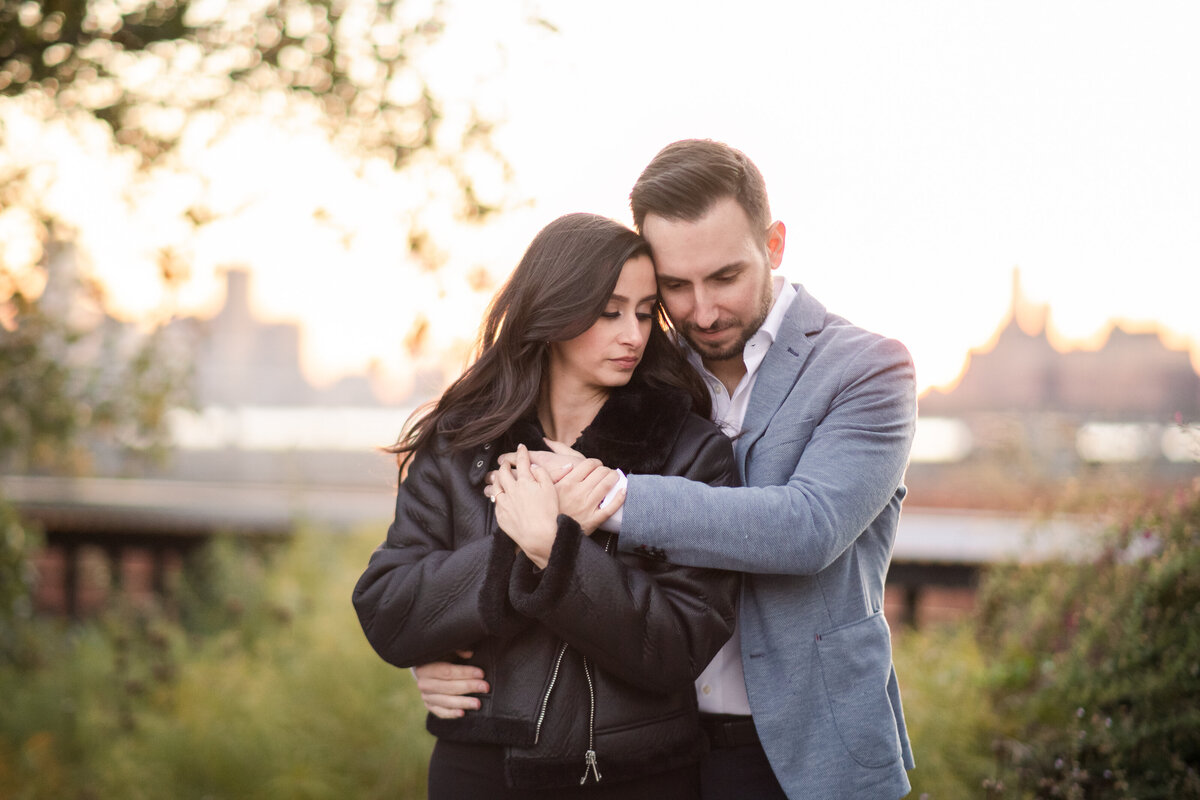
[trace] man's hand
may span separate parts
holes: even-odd
[[[446,719],[463,717],[466,710],[477,710],[480,706],[480,699],[468,695],[478,693],[487,693],[490,689],[482,670],[475,666],[442,662],[434,662],[412,668],[423,703],[428,711],[438,717]],[[472,651],[460,651],[459,655],[468,659]]]
[[[578,522],[583,532],[589,536],[623,504],[624,492],[618,493],[603,510],[599,505],[620,479],[617,472],[605,466],[598,459],[585,459],[577,464],[553,486],[557,493],[560,513],[568,515]]]

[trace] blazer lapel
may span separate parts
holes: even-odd
[[[779,331],[762,362],[748,404],[741,435],[735,439],[735,449],[740,475],[746,476],[746,461],[750,449],[762,436],[767,426],[792,390],[802,371],[812,346],[807,334],[818,332],[823,326],[826,310],[822,304],[806,292],[802,286],[796,284],[797,294],[783,321]]]

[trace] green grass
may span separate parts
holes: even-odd
[[[32,669],[0,665],[0,696],[7,698],[0,713],[0,796],[20,800],[36,798],[244,798],[423,798],[427,760],[433,739],[423,730],[424,713],[411,676],[382,662],[365,642],[350,603],[351,589],[379,535],[340,537],[307,532],[275,551],[254,553],[224,541],[213,548],[207,564],[181,588],[182,608],[177,615],[117,608],[103,618],[74,626],[46,620],[35,621],[38,651]]]

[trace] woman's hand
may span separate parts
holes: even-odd
[[[625,491],[618,492],[602,510],[600,504],[619,480],[618,472],[605,466],[598,459],[588,459],[568,446],[550,439],[544,439],[551,451],[526,451],[533,469],[541,468],[552,476],[557,493],[559,513],[572,517],[580,526],[584,534],[590,536],[623,505]],[[499,456],[499,469],[488,474],[484,492],[489,498],[500,494],[500,474],[514,471],[517,461],[517,453],[506,453]]]
[[[534,564],[541,568],[545,568],[556,537],[559,504],[554,482],[544,469],[531,465],[528,449],[519,444],[513,469],[498,469],[494,485],[496,491],[492,494],[498,524]]]

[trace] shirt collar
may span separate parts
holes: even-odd
[[[774,300],[771,310],[755,335],[766,334],[768,345],[773,342],[777,336],[787,312],[797,294],[795,286],[787,282],[783,276],[779,275],[772,276]]]

